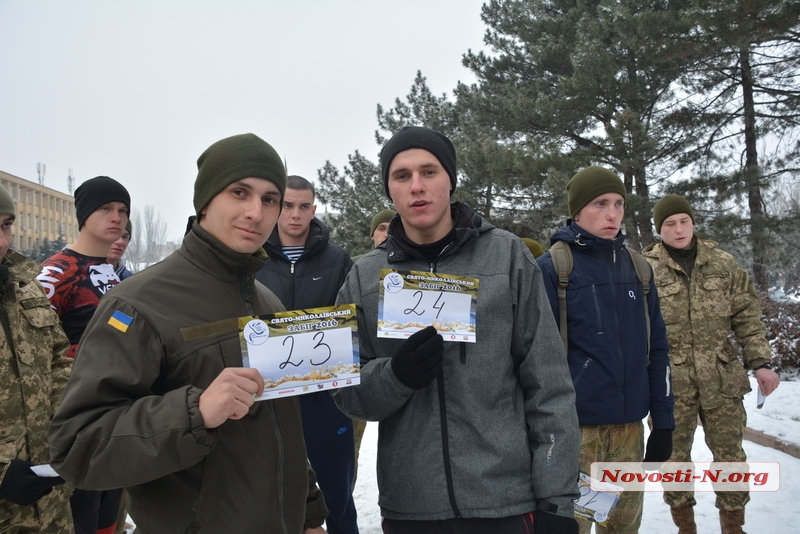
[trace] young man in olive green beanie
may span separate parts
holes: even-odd
[[[237,317],[269,314],[285,310],[277,298],[254,278],[266,260],[262,246],[278,221],[286,178],[281,159],[271,146],[251,133],[218,140],[199,157],[194,200],[197,216],[178,251],[115,288],[101,302],[81,342],[71,381],[50,428],[52,464],[68,481],[85,488],[127,487],[131,499],[130,514],[142,534],[194,531],[217,532],[300,532],[320,534],[327,511],[307,457],[297,396],[255,403],[265,387],[258,369],[243,367]]]
[[[581,434],[580,469],[589,476],[591,463],[604,461],[647,462],[665,462],[670,456],[674,424],[667,338],[656,291],[652,290],[646,294],[634,267],[632,253],[624,245],[624,236],[621,230],[627,192],[621,179],[611,170],[594,166],[579,171],[567,184],[567,198],[571,220],[551,237],[551,246],[562,240],[573,257],[573,268],[568,278],[565,300],[567,328],[567,357],[576,393],[576,402]],[[643,503],[643,493],[626,491],[604,524],[611,532],[636,532],[641,522]],[[538,259],[552,310],[560,328],[559,275],[552,260],[553,246]],[[653,418],[653,428],[645,448],[643,420],[649,413]],[[583,517],[579,518],[580,533],[588,533],[593,523]],[[647,304],[648,326],[643,303]],[[598,532],[606,532],[598,525]]]
[[[373,249],[385,241],[388,236],[389,223],[396,214],[395,210],[388,209],[384,209],[375,214],[371,220],[370,231],[369,237],[373,242]]]
[[[644,256],[652,265],[667,329],[674,382],[676,429],[672,462],[690,462],[698,416],[702,422],[706,441],[716,462],[745,462],[747,457],[741,444],[747,417],[742,398],[751,389],[746,370],[753,370],[760,389],[767,396],[779,385],[779,377],[771,368],[772,354],[766,335],[759,299],[747,273],[731,255],[719,249],[714,241],[701,239],[694,235],[694,213],[688,202],[680,195],[667,195],[656,203],[653,213],[656,230],[661,234],[662,242],[645,247]],[[748,492],[717,492],[716,502],[723,534],[741,534]],[[697,532],[693,510],[696,503],[693,492],[664,492],[664,499],[680,532]],[[729,343],[732,333],[742,350],[743,363],[739,361]]]
[[[71,534],[74,530],[69,501],[72,490],[61,477],[40,477],[30,470],[33,465],[49,464],[49,446],[45,436],[54,409],[59,403],[68,379],[71,360],[65,357],[69,344],[56,315],[50,308],[41,286],[35,280],[40,265],[10,248],[12,227],[15,220],[15,206],[6,189],[0,184],[0,322],[4,323],[0,331],[0,387],[5,392],[0,417],[0,428],[4,436],[11,436],[0,461],[0,514],[3,518],[2,532],[51,533]]]

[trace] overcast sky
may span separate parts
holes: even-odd
[[[37,161],[46,164],[45,186],[67,193],[67,173],[71,167],[77,185],[92,177],[105,174],[122,182],[130,190],[134,209],[152,204],[167,222],[169,238],[181,237],[187,216],[193,213],[192,197],[197,158],[212,142],[231,135],[252,131],[270,143],[288,162],[289,172],[314,179],[327,159],[341,169],[356,148],[375,162],[379,148],[374,140],[376,104],[392,108],[395,98],[407,95],[417,70],[422,70],[435,94],[452,91],[458,81],[473,83],[474,75],[460,64],[464,52],[484,49],[480,9],[484,0],[340,0],[336,1],[198,0],[111,1],[107,0],[0,0],[0,170],[35,182]]]

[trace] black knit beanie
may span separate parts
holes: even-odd
[[[216,142],[206,149],[197,160],[198,174],[195,183],[193,201],[197,216],[217,194],[233,182],[250,177],[262,178],[274,183],[280,191],[282,203],[286,185],[286,174],[284,165],[280,157],[273,147],[251,132],[226,138]]]
[[[0,215],[11,215],[16,217],[15,205],[13,200],[11,196],[7,190],[0,184]]]
[[[99,176],[83,182],[76,190],[74,195],[76,216],[78,220],[79,230],[83,227],[87,218],[95,211],[102,206],[115,201],[122,202],[130,211],[130,197],[126,188],[121,184],[112,178],[105,176]]]
[[[674,194],[669,194],[660,199],[655,205],[653,209],[653,215],[656,231],[660,235],[660,230],[664,220],[673,215],[683,213],[688,214],[694,224],[695,221],[693,211],[687,200],[682,196]]]
[[[566,186],[570,216],[574,218],[580,211],[584,207],[597,197],[607,193],[618,193],[626,200],[627,193],[622,180],[612,170],[597,166],[590,166],[576,173]]]
[[[431,153],[437,158],[448,174],[451,182],[451,196],[456,187],[456,152],[453,144],[446,136],[436,131],[427,128],[415,126],[408,126],[403,128],[392,137],[383,147],[380,154],[382,176],[386,193],[390,199],[388,187],[388,176],[391,163],[395,156],[402,151],[414,148],[424,149]]]

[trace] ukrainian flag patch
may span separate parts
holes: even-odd
[[[109,325],[124,333],[125,333],[133,321],[133,318],[120,311],[115,311],[109,319],[108,322]]]

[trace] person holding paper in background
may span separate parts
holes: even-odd
[[[577,483],[579,438],[574,393],[560,338],[548,305],[539,268],[520,238],[490,225],[464,203],[449,201],[456,184],[456,151],[451,141],[441,133],[423,127],[404,127],[385,144],[380,154],[384,187],[398,214],[390,223],[389,238],[355,264],[338,295],[337,303],[356,303],[362,368],[361,385],[333,391],[335,401],[349,416],[380,422],[377,465],[380,506],[385,534],[465,532],[469,533],[577,533],[572,501],[579,496]],[[424,271],[443,278],[478,281],[472,337],[475,343],[451,342],[450,332],[447,343],[432,325],[434,316],[418,307],[413,313],[428,325],[404,340],[379,336],[380,278],[382,269],[395,270],[387,280],[397,280],[409,271]]]
[[[70,534],[74,531],[69,501],[72,488],[65,486],[63,478],[38,476],[30,467],[49,463],[49,448],[46,438],[47,429],[67,382],[72,361],[66,357],[70,344],[36,277],[40,270],[38,264],[11,249],[11,227],[16,218],[14,202],[5,188],[0,185],[0,339],[0,387],[2,398],[0,414],[0,526],[3,532]]]
[[[747,273],[731,255],[717,248],[717,243],[697,237],[694,233],[694,213],[687,200],[678,195],[666,195],[655,204],[653,212],[655,227],[663,241],[644,248],[643,254],[652,265],[668,336],[675,402],[676,428],[673,435],[673,452],[670,462],[691,462],[691,452],[698,415],[702,422],[706,441],[716,462],[744,462],[747,458],[741,444],[747,419],[742,397],[751,390],[745,369],[752,369],[763,394],[768,396],[779,386],[779,378],[771,367],[771,350],[761,318],[762,313],[758,297]],[[748,492],[717,492],[716,501],[723,534],[743,533],[744,507],[749,500]],[[696,503],[693,492],[665,492],[664,499],[671,508],[672,517],[681,534],[697,533],[693,508]],[[744,367],[730,339],[732,332],[743,353]]]
[[[50,429],[51,458],[54,468],[77,487],[92,489],[127,487],[131,501],[130,514],[142,534],[209,532],[264,533],[320,533],[327,510],[307,460],[297,397],[254,403],[265,387],[258,369],[243,368],[237,317],[283,311],[278,298],[254,279],[266,258],[262,246],[273,229],[281,210],[286,178],[282,160],[271,146],[251,133],[216,141],[200,156],[194,190],[195,217],[180,249],[163,261],[128,279],[101,301],[81,341],[72,376]]]

